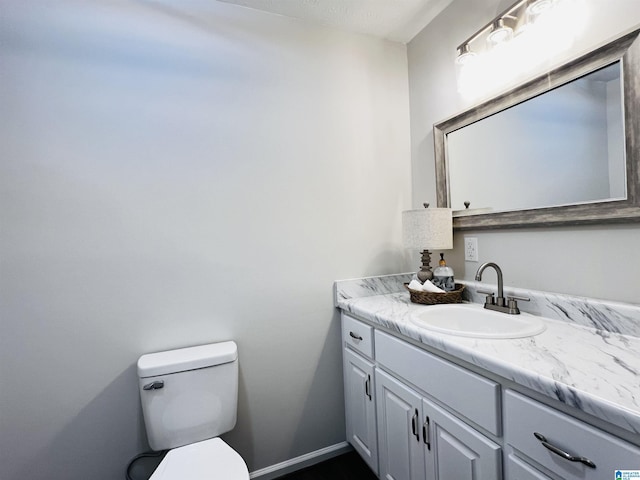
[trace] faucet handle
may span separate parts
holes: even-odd
[[[478,293],[487,295],[486,296],[485,301],[485,305],[494,305],[495,303],[494,293],[489,291],[479,290],[477,290]]]
[[[477,293],[488,295],[494,295],[494,293],[489,291],[481,290],[477,290]]]
[[[530,301],[530,298],[526,297],[521,297],[513,295],[508,295],[507,298],[508,300],[512,300],[517,301],[515,300],[526,301]]]
[[[514,314],[519,314],[520,312],[519,308],[518,307],[517,300],[526,301],[530,301],[530,298],[524,297],[512,296],[507,296],[508,303],[507,307],[508,305],[509,312],[507,313]]]

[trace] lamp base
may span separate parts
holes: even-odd
[[[431,258],[430,257],[430,252],[426,249],[422,251],[422,258],[421,256],[422,264],[421,269],[417,273],[417,277],[423,284],[427,280],[433,280],[433,273],[431,269],[430,262]]]

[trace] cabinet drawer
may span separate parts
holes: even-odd
[[[373,328],[347,315],[343,314],[342,317],[342,336],[344,344],[370,358],[373,358]]]
[[[379,363],[424,391],[428,393],[448,407],[495,435],[501,435],[500,394],[500,385],[478,375],[382,332],[376,330],[375,335],[376,358]]]
[[[531,466],[522,461],[511,453],[507,458],[506,469],[508,480],[551,480],[550,478]]]
[[[505,439],[519,454],[538,463],[566,480],[600,480],[612,477],[615,470],[633,470],[640,469],[640,449],[622,440],[520,394],[507,390],[505,394]],[[596,464],[594,469],[579,461],[572,461],[559,456],[560,450],[574,457],[583,457]],[[559,449],[556,454],[544,445],[533,433],[544,436],[549,447]]]

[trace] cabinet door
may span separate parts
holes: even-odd
[[[379,465],[380,471],[379,478],[386,480],[425,480],[424,461],[424,452],[421,440],[420,424],[421,406],[421,397],[411,389],[378,369],[376,369],[376,393],[378,428]]]
[[[376,474],[378,470],[376,416],[374,394],[374,365],[348,349],[344,349],[345,406],[347,439]]]
[[[425,457],[426,479],[431,480],[500,480],[502,476],[502,458],[500,446],[496,444],[474,429],[433,403],[425,399],[422,406],[423,414],[422,420],[423,432],[423,440],[426,451]]]

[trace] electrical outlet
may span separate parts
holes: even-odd
[[[465,261],[478,262],[478,242],[476,237],[464,237],[465,253]]]

